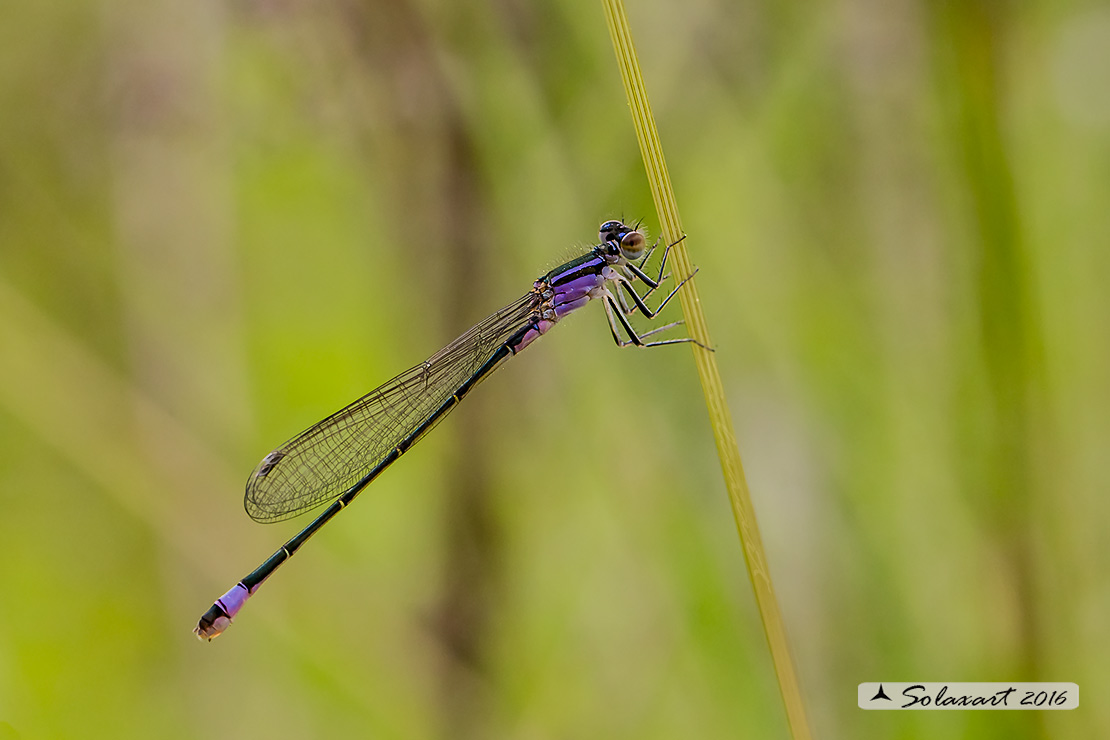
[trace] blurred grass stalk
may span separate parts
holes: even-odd
[[[702,386],[721,464],[750,578],[775,667],[792,734],[796,740],[808,740],[811,736],[786,637],[785,631],[770,575],[714,353],[696,345],[691,345]],[[668,243],[675,243],[684,233],[639,65],[622,0],[603,0],[607,20],[664,239]],[[686,323],[693,338],[707,347],[712,346],[695,281],[690,280],[679,294]],[[672,254],[675,275],[690,275],[692,267],[684,240],[675,244]]]

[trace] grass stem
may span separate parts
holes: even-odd
[[[778,679],[792,735],[795,740],[808,740],[811,736],[777,600],[775,595],[714,352],[691,344],[742,548]],[[602,0],[664,239],[668,243],[675,243],[684,233],[635,50],[622,0]],[[679,294],[686,323],[692,337],[707,347],[713,347],[697,290],[696,280],[690,280]],[[691,274],[692,268],[687,249],[688,239],[677,243],[672,251],[674,274],[680,276]]]

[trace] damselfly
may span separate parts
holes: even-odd
[[[648,347],[696,341],[688,337],[647,342],[643,339],[682,323],[677,321],[637,335],[627,317],[637,311],[649,319],[654,318],[694,274],[684,277],[653,311],[644,301],[668,277],[663,274],[672,244],[665,249],[656,279],[643,270],[655,247],[648,248],[642,231],[616,220],[601,224],[598,244],[585,254],[558,267],[536,280],[529,293],[482,321],[426,361],[402,373],[335,414],[324,419],[268,454],[251,473],[246,487],[245,509],[256,522],[274,522],[293,517],[329,500],[335,500],[316,519],[214,603],[200,619],[194,631],[200,639],[212,639],[223,632],[248,599],[272,573],[367,486],[437,424],[481,381],[569,314],[595,299],[601,299],[616,345]],[[643,296],[637,293],[632,284],[637,278],[648,287]]]

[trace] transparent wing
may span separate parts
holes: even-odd
[[[264,458],[252,473],[247,483],[244,505],[251,518],[260,522],[274,522],[292,517],[340,495],[372,470],[405,438],[445,402],[498,348],[529,321],[537,297],[531,292],[480,322],[426,361],[406,371],[283,444]]]

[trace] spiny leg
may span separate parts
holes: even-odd
[[[654,243],[646,255],[639,260],[639,264],[632,263],[628,263],[629,270],[647,285],[650,289],[644,294],[644,298],[657,288],[667,277],[664,273],[667,260],[670,252],[673,247],[686,238],[685,234],[673,243],[667,245],[660,263],[658,275],[655,279],[652,278],[644,272],[643,268],[647,261],[648,257],[654,252],[656,246]]]
[[[638,265],[630,263],[626,266],[634,275],[646,284],[648,288],[642,296],[638,296],[633,288],[629,287],[631,292],[640,299],[638,303],[652,294],[660,285],[664,281],[669,279],[670,275],[664,272],[667,259],[671,248],[685,237],[685,235],[677,241],[667,246],[660,264],[659,275],[654,279],[647,275],[642,269],[648,258],[654,250],[656,245],[654,243],[646,256],[640,260]],[[618,291],[618,297],[622,312],[627,316],[637,309],[628,306],[622,293]]]
[[[649,287],[641,297],[630,287],[629,289],[641,310],[643,311],[643,300],[653,293],[670,275],[665,273],[665,267],[671,249],[687,237],[684,235],[677,240],[667,246],[660,264],[658,277],[653,279],[644,272],[642,268],[646,261],[646,257],[640,260],[639,266],[630,262],[627,267],[632,274],[643,282]],[[633,312],[627,305],[622,296],[618,290],[621,307],[625,315],[629,315]],[[652,246],[653,251],[656,245]]]
[[[684,320],[678,320],[659,327],[654,328],[638,335],[642,339],[678,326],[686,324]]]
[[[616,294],[622,313],[627,316],[632,314],[639,310],[635,304],[629,306],[623,291],[617,290]],[[652,288],[644,293],[645,297],[650,295],[654,292]]]
[[[617,290],[617,298],[620,305],[620,310],[624,315],[628,315],[637,310],[635,306],[629,306],[623,294],[620,290]]]
[[[645,254],[638,261],[636,266],[642,270],[656,249],[661,238],[660,234],[652,243]],[[634,230],[639,231],[643,222],[643,218],[637,220],[633,226]]]
[[[658,327],[654,328],[644,333],[639,335],[641,339],[680,325],[685,324],[684,320],[680,320]],[[617,297],[620,302],[620,309],[623,314],[628,315],[637,309],[635,307],[629,308],[625,305],[623,296],[618,290]],[[614,337],[618,344],[620,344],[619,334],[614,332]],[[610,320],[610,328],[613,329],[615,325]],[[605,310],[609,310],[608,305]]]
[[[675,286],[675,288],[666,296],[656,309],[652,310],[647,306],[643,299],[649,295],[650,291],[642,297],[626,282],[623,281],[619,284],[628,292],[635,304],[636,309],[649,319],[653,319],[664,309],[667,304],[688,281],[699,271],[696,267],[693,272]],[[619,287],[617,289],[618,294],[621,298],[621,305],[626,305]],[[625,314],[631,313],[631,311],[626,311]]]
[[[637,266],[641,269],[645,266],[650,257],[654,252],[658,244],[661,237],[658,237],[649,248],[643,257],[638,260]]]
[[[635,346],[640,347],[651,347],[687,343],[694,343],[713,352],[712,349],[690,337],[650,342],[644,342],[642,337],[638,335],[626,318],[619,310],[617,303],[609,294],[604,297],[604,306],[614,340],[619,347]],[[629,341],[622,340],[617,326],[618,321],[629,337]],[[644,336],[675,326],[681,322],[674,323],[648,332]]]
[[[671,246],[667,246],[660,264],[659,276],[654,279],[644,272],[639,265],[629,262],[626,266],[631,272],[648,286],[648,290],[644,296],[648,295],[653,291],[658,288],[663,279],[663,272]]]

